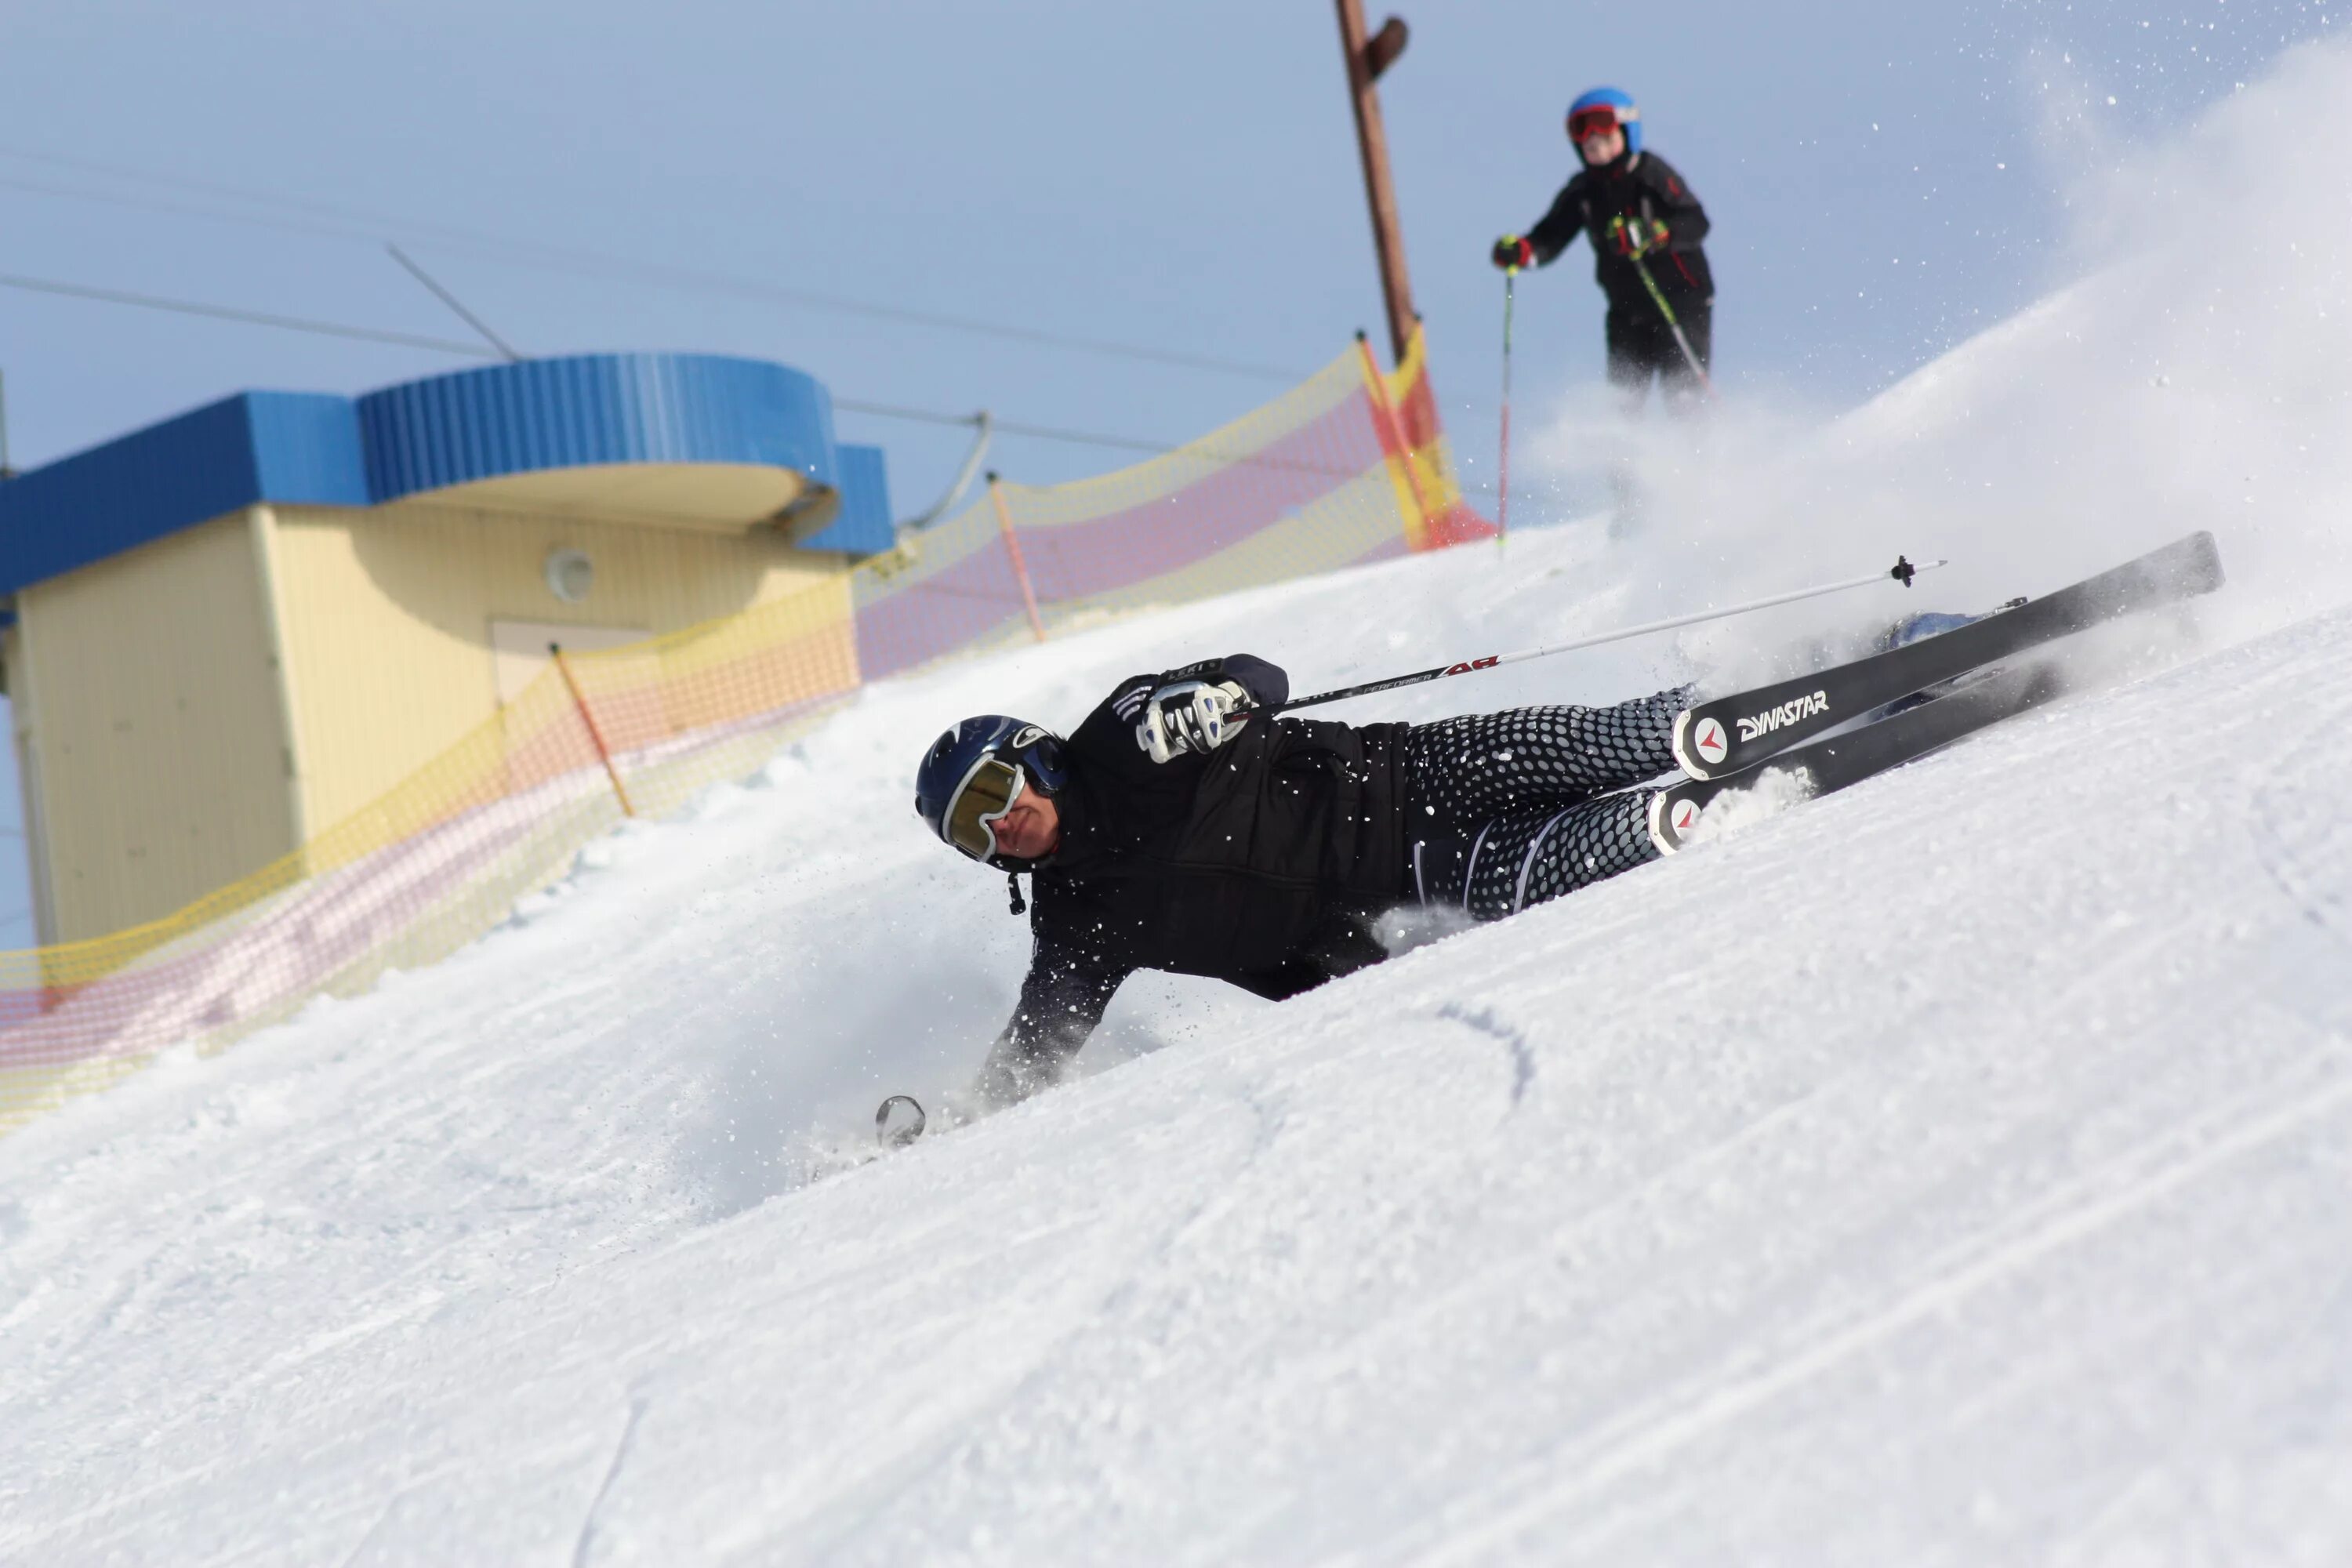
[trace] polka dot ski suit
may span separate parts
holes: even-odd
[[[1606,708],[1531,707],[1413,726],[1405,740],[1407,821],[1413,824],[1413,892],[1424,905],[1458,908],[1478,921],[1492,921],[1658,858],[1646,826],[1651,791],[1630,788],[1675,770],[1669,744],[1674,718],[1690,700],[1685,687]]]

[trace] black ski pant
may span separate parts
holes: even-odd
[[[1633,788],[1677,769],[1670,750],[1671,725],[1692,694],[1687,686],[1609,707],[1538,706],[1414,726],[1404,740],[1412,898],[1426,906],[1457,908],[1478,921],[1496,920],[1658,858],[1646,825],[1653,790]]]
[[[1696,404],[1704,389],[1655,301],[1644,292],[1637,299],[1612,300],[1604,321],[1608,379],[1637,406],[1655,374],[1670,407]],[[1711,296],[1675,301],[1672,309],[1700,365],[1711,374]]]

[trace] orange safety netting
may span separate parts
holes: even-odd
[[[997,483],[975,504],[835,580],[731,616],[625,647],[565,657],[497,715],[372,805],[289,855],[165,919],[100,939],[0,955],[0,1130],[118,1078],[174,1045],[209,1050],[290,1015],[315,995],[355,994],[388,970],[434,963],[506,919],[517,900],[561,876],[582,847],[620,820],[623,792],[637,815],[663,816],[712,783],[750,773],[788,737],[868,681],[1010,638],[1040,637],[1101,616],[1191,601],[1391,554],[1492,535],[1455,487],[1418,341],[1394,374],[1381,374],[1360,345],[1275,402],[1192,444],[1124,471],[1043,489]]]

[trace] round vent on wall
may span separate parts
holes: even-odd
[[[555,597],[567,604],[576,604],[585,600],[593,586],[595,568],[585,552],[574,548],[561,547],[551,551],[546,558],[543,569],[545,582]]]

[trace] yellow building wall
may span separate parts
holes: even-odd
[[[275,507],[272,552],[278,614],[287,660],[303,817],[316,835],[362,807],[494,714],[498,708],[491,622],[511,620],[665,634],[834,582],[844,595],[843,639],[849,639],[845,558],[800,550],[770,527],[722,532],[586,521],[417,501],[364,510]],[[594,565],[593,588],[576,605],[557,598],[542,577],[548,553],[561,546],[586,552]]]
[[[36,772],[41,830],[32,852],[45,857],[46,942],[94,937],[159,918],[283,855],[297,845],[290,767],[252,521],[240,512],[21,590],[9,678],[21,751]]]

